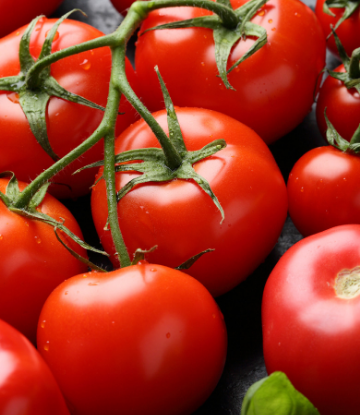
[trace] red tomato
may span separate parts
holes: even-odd
[[[196,280],[178,271],[161,266],[144,263],[105,274],[89,273],[77,276],[66,281],[54,290],[46,302],[40,317],[38,331],[38,348],[54,374],[72,412],[78,415],[110,415],[114,414],[131,415],[180,415],[190,414],[205,401],[215,387],[221,375],[225,361],[227,342],[226,330],[222,315],[216,303],[206,289]]]
[[[291,171],[288,181],[288,190],[289,212],[295,225],[302,235],[307,236],[338,225],[356,223],[360,223],[360,191],[359,187],[360,167],[360,160],[359,156],[343,152],[331,146],[327,146],[313,149],[300,158]]]
[[[117,11],[123,15],[127,15],[127,11],[130,7],[136,0],[111,0],[111,2]]]
[[[163,109],[163,100],[159,84],[153,67],[157,65],[175,104],[180,106],[209,108],[227,114],[251,127],[269,144],[289,132],[302,121],[311,108],[313,101],[313,95],[318,75],[325,65],[325,40],[319,24],[312,10],[298,0],[272,0],[260,9],[251,21],[264,27],[267,31],[268,43],[230,73],[228,78],[230,83],[237,91],[227,90],[219,77],[215,61],[213,34],[210,29],[200,28],[177,29],[149,31],[138,38],[136,49],[136,66],[142,99],[151,111]],[[182,7],[153,11],[141,26],[140,34],[147,29],[160,24],[212,14],[203,9]],[[228,64],[228,69],[245,53],[255,41],[249,36],[246,41],[242,40],[235,45],[231,52]],[[232,0],[232,6],[236,8],[244,4],[247,0]]]
[[[318,409],[321,415],[359,415],[359,397],[358,393],[360,386],[359,370],[360,326],[359,268],[360,262],[360,225],[345,225],[330,229],[302,240],[288,250],[275,267],[266,284],[262,303],[264,356],[267,370],[269,374],[275,371],[284,371],[296,389],[305,395]]]
[[[221,138],[227,142],[227,147],[213,156],[195,164],[195,171],[207,180],[225,211],[225,221],[220,225],[221,216],[211,199],[201,188],[191,181],[177,180],[165,183],[154,183],[137,186],[118,203],[119,222],[129,253],[134,253],[137,248],[148,249],[158,246],[148,257],[151,262],[160,263],[173,268],[200,252],[209,248],[216,249],[202,257],[190,268],[189,274],[201,281],[215,297],[224,293],[243,281],[264,260],[276,243],[285,220],[287,211],[286,190],[283,178],[268,148],[256,133],[241,123],[223,114],[204,109],[178,108],[177,113],[185,143],[189,151],[198,150],[213,140]],[[107,219],[105,180],[100,180],[92,190],[92,209],[95,226],[105,250],[110,254],[114,266],[120,265],[115,254],[110,232],[104,230]],[[159,147],[157,140],[144,121],[139,121],[125,131],[116,141],[116,153],[136,148]],[[138,173],[117,173],[116,184],[118,190]],[[166,111],[153,114],[164,130],[167,131]]]
[[[29,341],[12,327],[6,323],[0,320],[0,397],[0,413],[4,415],[26,414],[27,415],[69,415],[67,408],[58,386],[51,372],[39,354]]]
[[[327,127],[324,114],[325,108],[327,116],[330,121],[339,134],[345,139],[349,141],[352,137],[360,123],[360,97],[355,88],[348,89],[343,82],[332,77],[328,76],[321,88],[318,98],[316,110],[317,122],[322,135],[326,138],[326,133]],[[345,72],[344,65],[340,65],[335,71],[338,72]]]
[[[335,30],[340,39],[348,55],[351,55],[352,51],[360,46],[360,8],[356,8],[358,9]],[[315,11],[323,30],[325,36],[327,37],[331,31],[330,25],[334,27],[343,14],[344,9],[333,8],[329,9],[337,16],[333,17],[323,12],[323,5],[326,0],[317,0]],[[327,46],[334,54],[338,55],[337,49],[333,35],[327,41]]]
[[[32,134],[23,111],[19,104],[17,94],[10,92],[0,91],[0,147],[0,171],[14,171],[19,180],[30,181],[54,162],[40,146]],[[109,84],[111,64],[111,53],[109,48],[100,48],[69,57],[51,65],[51,74],[64,88],[102,106],[106,105]],[[48,105],[47,121],[49,141],[56,154],[61,157],[77,146],[93,132],[99,124],[103,116],[103,112],[57,98],[52,96]],[[93,182],[96,170],[86,170],[72,177],[73,172],[82,166],[98,160],[104,151],[101,141],[81,157],[54,177],[53,181],[59,184],[50,186],[50,192],[59,197],[76,197],[87,193]],[[53,52],[101,36],[101,32],[86,24],[67,19],[58,30],[59,35],[53,45]],[[20,38],[26,28],[23,28],[0,40],[0,77],[18,75],[20,70],[18,53]],[[43,19],[38,23],[32,38],[30,49],[33,56],[38,57],[47,32],[56,21]],[[126,128],[135,118],[135,112],[123,98],[119,109],[126,114],[118,116],[117,134]],[[134,71],[128,61],[127,72],[132,83],[134,79]]]
[[[39,15],[44,15],[49,16],[61,4],[62,0],[38,0],[29,2],[28,0],[18,0],[14,2],[7,0],[0,0],[0,8],[1,12],[0,17],[0,37],[4,36],[21,26],[27,23],[32,19]]]
[[[87,270],[87,267],[69,253],[56,238],[53,228],[46,224],[26,218],[12,212],[0,200],[0,250],[1,254],[0,269],[0,318],[12,325],[28,337],[31,341],[35,343],[37,323],[42,306],[50,292],[65,279]],[[73,216],[63,205],[50,195],[46,195],[38,210],[56,219],[65,221],[65,226],[82,239],[80,229]],[[82,256],[86,256],[84,250],[60,232],[65,243]],[[4,193],[8,181],[0,178],[0,191]],[[25,187],[25,183],[20,183],[20,190]]]

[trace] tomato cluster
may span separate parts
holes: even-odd
[[[360,290],[360,196],[357,185],[360,99],[354,78],[350,87],[329,75],[320,88],[326,46],[325,35],[314,12],[314,1],[284,0],[257,1],[231,0],[232,7],[247,21],[231,29],[214,22],[211,7],[170,7],[152,11],[141,25],[135,49],[135,70],[127,59],[124,65],[130,85],[153,114],[150,128],[148,114],[128,91],[123,89],[112,121],[108,110],[116,99],[113,89],[121,84],[110,67],[120,49],[117,37],[97,48],[96,43],[104,34],[85,23],[67,19],[56,29],[51,46],[52,55],[90,41],[95,46],[52,63],[48,72],[30,72],[36,61],[44,59],[44,46],[56,20],[42,17],[29,28],[2,25],[4,37],[0,39],[0,342],[0,412],[12,415],[22,411],[30,414],[125,415],[161,415],[220,414],[224,402],[234,390],[241,360],[255,361],[254,352],[261,340],[260,304],[262,300],[263,348],[267,373],[283,371],[298,390],[324,414],[359,414],[357,393],[358,297]],[[92,239],[105,250],[110,260],[89,256],[110,271],[89,271],[82,233],[70,211],[42,188],[33,193],[24,207],[27,184],[58,164],[51,151],[62,160],[99,131],[105,131],[92,147],[50,178],[49,193],[59,198],[73,198],[66,203],[79,221],[86,240]],[[143,155],[116,162],[114,181],[118,200],[115,216],[132,262],[124,265],[111,220],[111,191],[108,182],[106,143],[116,135],[115,153]],[[181,136],[182,143],[174,146],[182,162],[173,167],[160,156],[154,165],[147,154],[159,154],[159,128],[173,144]],[[305,151],[306,141],[295,143],[305,127],[311,125],[311,138],[327,137],[331,145]],[[224,75],[218,68],[226,53],[221,49],[235,34],[237,38],[229,52]],[[264,286],[277,257],[301,235],[291,228],[293,222],[305,239],[291,247],[278,262]],[[189,157],[211,147],[215,141],[217,150],[187,166]],[[151,181],[140,182],[123,195],[120,191],[148,173],[148,165],[153,166]],[[153,69],[157,65],[173,102],[168,98]],[[358,10],[343,25],[344,32],[357,23]],[[314,127],[313,97],[319,94],[316,110],[320,133]],[[347,34],[337,31],[349,55],[357,45],[347,46]],[[114,0],[114,7],[125,12],[132,4]],[[321,15],[325,1],[317,1],[316,13],[325,25]],[[264,32],[268,36],[259,49],[251,53]],[[190,22],[179,28],[171,27],[188,18]],[[48,93],[42,110],[35,106]],[[190,258],[197,258],[189,269],[184,266]],[[335,71],[345,74],[348,62]],[[239,64],[235,63],[247,52],[250,56]],[[58,95],[48,85],[60,85]],[[38,387],[24,392],[29,383]],[[239,412],[238,401],[229,403]],[[291,217],[283,228],[288,209]],[[31,98],[35,108],[25,107]],[[288,145],[294,149],[281,156]],[[291,166],[287,187],[284,180]],[[144,116],[140,121],[134,107]],[[79,98],[89,103],[80,106]]]

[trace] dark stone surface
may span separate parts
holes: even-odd
[[[278,242],[264,263],[241,285],[217,299],[219,305],[224,315],[228,330],[229,342],[227,363],[222,377],[217,387],[211,396],[202,407],[197,410],[193,415],[231,415],[240,414],[242,400],[249,386],[266,375],[262,352],[261,303],[263,288],[271,271],[280,257],[288,248],[302,238],[288,217]],[[312,148],[326,144],[317,130],[314,109],[295,130],[272,145],[271,149],[277,161],[286,180],[293,165],[299,157]],[[122,18],[116,11],[108,0],[66,0],[54,15],[59,16],[74,8],[81,8],[89,17],[87,18],[77,13],[72,17],[81,20],[96,27],[106,33],[111,33],[120,23]],[[67,204],[78,219],[83,230],[85,239],[90,243],[100,246],[92,223],[88,196],[74,202],[69,200]],[[338,64],[335,58],[328,55],[329,66],[333,68]],[[313,8],[316,0],[304,0],[306,4]],[[134,45],[129,46],[129,57],[133,57]],[[92,259],[97,262],[102,262],[99,257],[94,256]]]

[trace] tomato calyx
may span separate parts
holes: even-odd
[[[345,68],[345,72],[328,71],[330,76],[343,82],[347,89],[355,88],[359,94],[360,92],[360,67],[359,63],[360,57],[360,48],[355,49],[352,53],[351,57],[348,56],[341,42],[334,29],[332,30],[340,58]]]
[[[92,269],[98,271],[104,271],[103,269],[90,262],[89,260],[81,256],[71,249],[58,235],[58,229],[83,248],[101,254],[108,256],[106,252],[94,248],[83,241],[66,227],[63,220],[58,221],[50,216],[37,209],[43,200],[50,184],[49,182],[43,185],[34,195],[26,208],[20,208],[17,206],[17,202],[20,198],[22,192],[20,191],[18,182],[14,173],[10,172],[0,173],[0,178],[10,176],[10,178],[5,193],[0,192],[0,199],[7,207],[12,212],[18,214],[27,218],[45,223],[53,227],[56,236],[59,241],[72,255]]]
[[[30,125],[31,130],[38,142],[47,154],[55,161],[59,160],[59,156],[55,153],[50,144],[47,133],[46,117],[47,105],[52,96],[104,111],[104,108],[78,95],[72,93],[63,88],[50,74],[50,66],[45,68],[35,77],[31,77],[31,82],[27,79],[27,75],[31,69],[35,65],[35,61],[30,52],[30,39],[38,21],[44,16],[39,16],[32,21],[25,31],[20,41],[19,53],[20,69],[20,74],[16,76],[5,77],[0,79],[0,90],[13,92],[19,94],[19,102]],[[59,26],[68,16],[76,10],[73,10],[61,17],[51,29],[48,33],[44,42],[42,48],[39,58],[41,60],[51,55],[51,48]]]
[[[350,141],[345,140],[336,130],[332,123],[329,120],[326,114],[326,107],[324,113],[326,123],[328,128],[326,132],[326,137],[329,144],[334,147],[341,151],[353,154],[357,154],[360,153],[360,124],[354,133]]]
[[[200,17],[192,19],[160,25],[149,29],[143,32],[142,35],[148,31],[155,30],[185,28],[198,27],[212,29],[215,45],[215,57],[219,75],[227,89],[235,90],[228,81],[227,75],[240,64],[252,55],[267,43],[267,35],[266,31],[262,26],[252,23],[250,20],[256,13],[268,0],[250,0],[242,6],[234,10],[238,20],[238,24],[234,27],[226,27],[221,18],[215,15]],[[256,37],[257,39],[247,52],[235,63],[227,70],[227,64],[231,50],[235,43],[242,39],[245,39],[249,36]],[[220,3],[226,4],[229,7],[231,7],[229,0],[224,0]]]
[[[360,0],[325,0],[323,7],[323,12],[333,17],[337,16],[329,8],[339,8],[344,9],[344,13],[335,25],[334,30],[335,30],[347,19],[353,14],[360,5]],[[328,40],[333,33],[330,33],[327,38]]]
[[[335,283],[335,289],[337,297],[347,300],[357,297],[360,293],[360,265],[352,269],[345,269],[339,272],[336,278]]]

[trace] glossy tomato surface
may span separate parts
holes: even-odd
[[[118,12],[122,14],[122,15],[126,15],[127,11],[135,0],[111,0],[111,2]]]
[[[360,46],[360,8],[358,7],[354,13],[342,23],[336,30],[336,32],[340,39],[348,55],[351,55],[352,51]],[[317,0],[315,8],[315,12],[320,22],[325,36],[327,37],[331,32],[331,26],[335,27],[336,24],[342,16],[344,12],[344,9],[338,8],[329,8],[336,16],[331,16],[323,12],[323,6],[326,0]],[[338,52],[333,35],[327,41],[327,46],[334,54],[338,55]]]
[[[18,0],[14,2],[7,0],[0,0],[0,8],[1,12],[0,17],[0,38],[6,35],[25,24],[37,16],[42,15],[48,16],[61,4],[62,0],[36,0],[32,1],[24,0]]]
[[[296,389],[305,395],[318,409],[321,415],[336,415],[340,414],[353,415],[359,414],[359,398],[358,393],[360,386],[359,372],[360,322],[359,272],[360,268],[360,225],[343,225],[303,239],[293,246],[285,253],[273,270],[266,284],[262,303],[264,356],[267,370],[269,374],[275,371],[284,371]],[[347,279],[349,291],[353,288],[353,297],[341,298],[335,289],[343,277]]]
[[[288,189],[289,211],[292,220],[302,235],[307,236],[338,225],[356,223],[360,223],[360,207],[359,203],[360,197],[359,181],[360,173],[360,157],[356,155],[345,153],[331,146],[314,148],[299,159],[290,173],[287,185]]]
[[[337,132],[345,139],[350,141],[360,123],[360,96],[355,88],[348,89],[343,82],[332,77],[328,76],[322,86],[317,100],[316,115],[319,128],[325,139],[327,128],[324,113],[326,108],[326,114],[329,120],[333,125]],[[340,73],[345,72],[344,66],[340,65],[335,71]]]
[[[87,266],[83,264],[69,253],[67,249],[57,240],[53,228],[47,224],[29,219],[12,212],[0,200],[0,250],[1,254],[0,269],[0,318],[11,324],[35,343],[37,323],[42,306],[50,292],[59,284],[67,278],[87,270]],[[71,213],[61,203],[48,194],[38,208],[40,212],[47,214],[57,220],[64,220],[65,226],[82,239],[81,230]],[[86,252],[71,240],[58,231],[64,242],[79,254],[86,257]],[[8,181],[0,178],[0,191],[4,193]],[[25,183],[20,183],[20,190],[25,187]]]
[[[252,22],[262,26],[267,30],[268,43],[230,73],[228,79],[236,91],[226,89],[218,75],[215,59],[213,32],[208,28],[193,28],[149,31],[143,34],[145,30],[161,24],[207,15],[211,13],[201,9],[183,7],[164,9],[152,12],[142,25],[136,47],[136,66],[143,100],[151,111],[163,109],[163,101],[158,80],[153,68],[157,64],[175,104],[181,106],[209,108],[229,115],[251,127],[269,144],[289,132],[299,124],[311,109],[314,91],[319,73],[325,65],[325,39],[315,15],[306,5],[297,0],[271,0],[258,11]],[[228,63],[228,69],[253,45],[254,39],[248,37],[246,41],[242,40],[233,47]],[[232,0],[231,5],[236,8],[244,4],[246,0]]]
[[[208,110],[189,108],[177,108],[177,114],[187,150],[198,150],[215,139],[225,139],[227,147],[214,155],[195,164],[195,171],[207,180],[225,212],[225,220],[221,223],[221,215],[209,196],[191,180],[176,180],[169,182],[138,185],[118,203],[119,222],[130,256],[139,248],[150,249],[157,244],[157,249],[147,256],[151,262],[176,267],[200,252],[210,248],[215,250],[200,258],[187,272],[200,281],[216,296],[224,293],[243,281],[265,258],[274,246],[279,236],[286,217],[287,207],[286,189],[283,178],[268,148],[256,133],[241,123],[225,115]],[[107,219],[105,182],[101,179],[92,190],[92,209],[95,226],[105,250],[110,253],[113,264],[119,266],[110,233],[104,229]],[[145,123],[141,121],[134,124],[116,139],[116,152],[145,147],[159,147],[157,140]],[[118,190],[138,173],[117,173],[116,184]],[[167,132],[166,111],[161,111],[153,115],[159,123]]]
[[[33,415],[69,415],[66,405],[59,388],[50,370],[32,344],[22,334],[0,319],[0,413],[3,415],[16,415],[20,414]]]
[[[21,107],[16,93],[4,91],[0,91],[0,171],[9,170],[15,172],[19,180],[30,181],[54,163],[40,146],[31,132],[28,122]],[[102,106],[106,105],[108,92],[111,66],[111,53],[109,48],[100,48],[69,57],[51,65],[51,75],[66,89]],[[49,101],[47,112],[47,122],[49,141],[55,153],[62,157],[92,134],[101,121],[103,114],[102,110],[93,109],[53,97]],[[103,144],[100,142],[76,161],[67,167],[51,180],[57,184],[50,187],[49,191],[57,197],[75,197],[88,193],[93,181],[96,170],[86,170],[74,176],[71,174],[80,167],[100,159],[103,153]],[[58,36],[53,44],[53,52],[76,44],[102,36],[101,32],[86,24],[67,19],[58,30]],[[19,56],[19,43],[25,27],[0,40],[0,77],[18,75],[20,71]],[[46,35],[56,20],[43,18],[37,25],[31,39],[30,51],[34,59],[38,57]],[[119,133],[135,119],[135,113],[127,102],[123,100],[119,110],[126,115],[118,115],[117,132]],[[130,81],[134,80],[134,71],[128,61],[127,70]]]
[[[105,274],[93,273],[82,274],[68,280],[55,289],[46,302],[40,316],[38,332],[38,348],[54,374],[67,401],[71,412],[78,415],[118,414],[127,415],[180,415],[190,414],[205,401],[217,384],[224,366],[227,344],[226,328],[220,310],[208,291],[196,280],[178,271],[158,265],[144,263]]]

